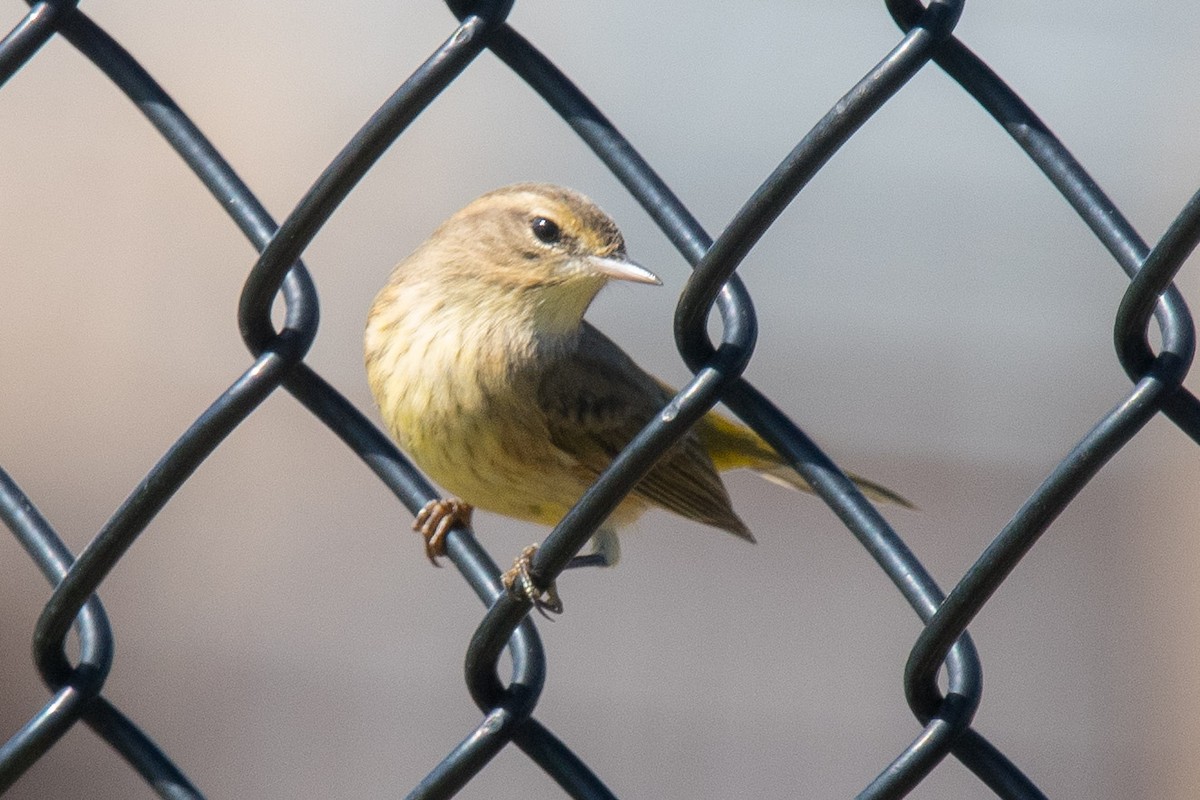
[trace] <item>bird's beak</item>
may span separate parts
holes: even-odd
[[[662,281],[653,273],[641,266],[623,257],[607,257],[591,256],[587,258],[588,265],[597,272],[611,279],[622,280],[655,285],[662,285]]]

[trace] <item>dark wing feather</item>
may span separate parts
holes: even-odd
[[[608,466],[619,451],[671,400],[671,394],[639,367],[613,342],[586,322],[577,349],[555,356],[539,379],[537,400],[546,420],[552,442],[575,459],[592,479]],[[732,509],[728,494],[712,461],[694,433],[690,433],[664,454],[633,491],[638,496],[683,516],[753,540],[751,534]]]

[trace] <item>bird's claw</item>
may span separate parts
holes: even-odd
[[[440,567],[437,557],[445,555],[445,539],[450,530],[457,525],[470,526],[473,507],[469,504],[454,498],[429,500],[414,518],[413,530],[419,532],[424,539],[426,556],[434,566]]]
[[[501,576],[501,581],[506,590],[518,597],[526,599],[547,619],[551,619],[548,613],[561,614],[563,610],[563,605],[555,584],[551,583],[545,590],[539,590],[534,583],[530,572],[532,558],[539,548],[535,544],[525,548],[515,560],[513,566]]]

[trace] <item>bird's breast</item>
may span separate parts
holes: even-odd
[[[510,516],[553,525],[578,498],[588,483],[572,459],[552,444],[537,398],[538,341],[531,333],[494,317],[484,320],[468,313],[458,314],[458,324],[446,324],[450,317],[443,308],[440,313],[412,314],[390,320],[372,321],[365,338],[368,379],[384,420],[399,445],[435,482],[473,505]]]

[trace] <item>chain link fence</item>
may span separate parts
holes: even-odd
[[[906,3],[887,4],[900,32],[893,47],[805,134],[714,239],[631,143],[549,58],[506,22],[512,2],[449,3],[460,22],[354,135],[278,225],[214,145],[139,61],[73,2],[36,2],[0,44],[0,85],[7,84],[52,41],[65,40],[129,97],[260,253],[242,289],[237,316],[239,332],[251,355],[243,373],[184,431],[86,546],[74,553],[9,472],[0,472],[0,517],[53,588],[33,631],[33,662],[52,695],[0,748],[0,792],[11,788],[82,722],[111,745],[161,798],[201,797],[201,791],[105,690],[113,664],[113,631],[100,598],[106,581],[194,472],[278,389],[287,391],[356,453],[411,513],[436,492],[361,412],[305,361],[318,333],[317,291],[301,258],[336,210],[412,122],[488,50],[540,95],[630,193],[694,269],[675,310],[675,344],[694,376],[677,397],[677,412],[649,425],[542,544],[532,567],[536,580],[549,583],[659,454],[715,403],[723,402],[790,459],[889,579],[923,624],[904,666],[904,696],[920,727],[908,745],[889,753],[863,752],[875,776],[857,794],[862,798],[901,798],[955,759],[996,795],[1010,799],[1045,796],[1020,768],[1021,755],[996,746],[973,726],[982,698],[982,662],[966,630],[1040,537],[1108,462],[1157,416],[1168,418],[1187,437],[1200,442],[1200,403],[1183,385],[1194,350],[1192,319],[1172,281],[1200,236],[1200,193],[1190,200],[1151,248],[1033,110],[954,36],[962,2]],[[757,326],[752,297],[735,270],[796,197],[842,147],[919,74],[937,68],[957,82],[1021,148],[1131,280],[1114,317],[1116,353],[1132,385],[1046,476],[960,577],[943,589],[885,519],[855,491],[828,456],[761,392],[741,377],[755,351]],[[486,609],[467,645],[465,678],[480,715],[476,725],[406,793],[413,798],[450,797],[478,779],[496,756],[514,746],[573,798],[612,797],[607,777],[538,716],[549,656],[525,602],[500,590],[496,564],[465,529],[448,538],[448,557]],[[714,308],[722,324],[714,341],[706,329]],[[728,586],[710,591],[715,603]],[[572,626],[571,612],[557,624]]]

